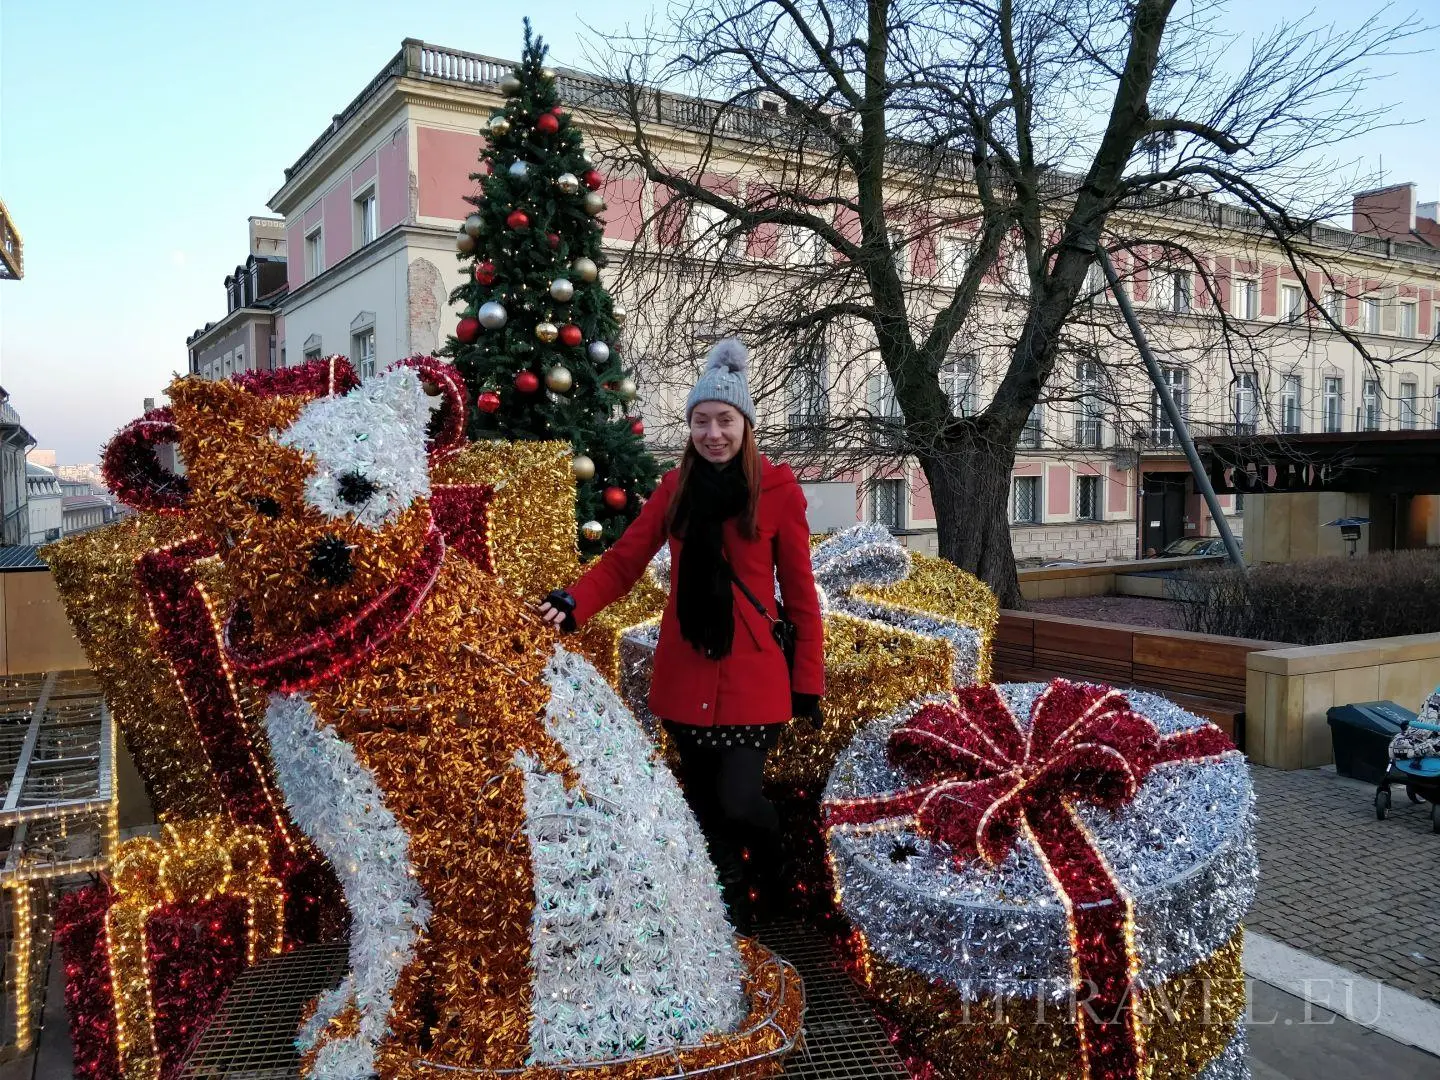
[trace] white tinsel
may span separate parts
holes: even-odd
[[[552,692],[545,716],[546,729],[564,749],[580,780],[580,791],[567,792],[562,779],[529,757],[516,757],[525,774],[526,828],[532,851],[536,896],[532,935],[531,1062],[541,1064],[590,1061],[700,1043],[706,1036],[734,1031],[746,1015],[741,963],[701,832],[679,788],[638,723],[595,669],[585,660],[558,648],[545,676]]]
[[[306,482],[306,501],[330,518],[349,519],[374,530],[395,518],[417,498],[430,494],[426,444],[427,426],[430,420],[431,402],[424,392],[419,374],[412,368],[392,368],[368,380],[344,396],[322,398],[312,402],[278,439],[279,443],[303,451],[314,467]],[[340,477],[356,473],[374,486],[374,493],[358,505],[341,498]]]
[[[321,997],[319,1010],[296,1038],[301,1052],[313,1048],[325,1023],[353,1000],[360,1010],[359,1034],[323,1045],[311,1073],[318,1080],[361,1080],[373,1074],[376,1044],[388,1033],[392,991],[429,918],[429,906],[419,886],[409,854],[408,836],[385,803],[374,776],[359,762],[352,747],[320,721],[304,695],[272,694],[265,720],[277,777],[294,822],[330,861],[340,881],[351,916],[349,973],[343,985]]]

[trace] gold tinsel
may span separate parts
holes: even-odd
[[[42,549],[74,631],[87,656],[147,790],[151,806],[159,821],[194,819],[222,813],[222,801],[200,741],[168,663],[154,650],[152,618],[135,584],[135,560],[151,549],[172,543],[192,530],[175,518],[143,513],[94,531],[67,538]]]
[[[152,913],[164,904],[205,902],[223,895],[246,900],[247,963],[281,952],[285,903],[280,882],[269,874],[268,839],[257,829],[237,828],[224,816],[166,825],[161,838],[144,837],[124,842],[117,849],[111,881],[117,895],[105,918],[108,964],[114,999],[117,1050],[122,1073],[131,1080],[159,1080],[161,1063],[155,1035],[147,956],[146,925]]]
[[[917,697],[950,691],[952,654],[949,642],[868,620],[833,613],[825,617],[825,723],[818,732],[798,722],[787,725],[774,751],[767,757],[765,773],[767,782],[819,792],[838,756],[862,726],[893,711]]]
[[[1078,1037],[1067,1004],[1016,998],[985,998],[967,1003],[951,988],[934,982],[910,970],[867,954],[860,971],[863,983],[904,1026],[907,1035],[944,1080],[984,1076],[1024,1080],[1060,1080],[1081,1075]],[[1226,1047],[1245,1011],[1245,984],[1242,963],[1242,931],[1238,930],[1228,943],[1197,965],[1138,995],[1137,1012],[1141,1019],[1149,1077],[1178,1080],[1194,1076]]]
[[[976,577],[943,559],[911,552],[911,573],[900,582],[885,586],[859,585],[851,590],[856,598],[880,603],[917,614],[940,616],[976,628],[981,638],[978,662],[977,682],[986,682],[990,679],[993,637],[999,621],[998,603],[994,593]]]

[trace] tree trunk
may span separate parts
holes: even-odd
[[[996,593],[1002,608],[1019,607],[1021,599],[1010,533],[1009,495],[1014,441],[995,440],[974,429],[967,428],[948,438],[943,446],[920,456],[920,463],[929,484],[937,522],[939,555],[980,578]]]

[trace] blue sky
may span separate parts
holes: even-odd
[[[613,0],[596,8],[568,3],[429,0],[413,8],[387,0],[352,0],[344,4],[257,0],[235,5],[176,0],[138,0],[132,3],[13,0],[0,4],[0,192],[26,241],[26,279],[0,283],[0,380],[40,445],[57,449],[61,463],[95,461],[101,444],[186,366],[185,337],[224,312],[223,278],[246,254],[246,217],[264,212],[287,167],[394,53],[406,35],[498,57],[519,55],[522,10],[553,45],[557,62],[579,65],[588,31],[639,27],[655,6],[645,0]],[[1374,133],[1346,155],[1396,181],[1415,180],[1425,200],[1440,197],[1440,138],[1431,55],[1388,60],[1394,75],[1371,100],[1397,106],[1395,118],[1417,121],[1406,130]],[[1257,27],[1314,8],[1323,19],[1352,20],[1371,6],[1368,0],[1277,0],[1261,5],[1235,0],[1234,11]]]

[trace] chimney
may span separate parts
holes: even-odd
[[[147,397],[143,399],[143,412],[148,412],[152,410],[156,407],[154,397]]]
[[[1405,183],[1355,194],[1352,199],[1352,230],[1358,234],[1386,238],[1409,239],[1414,229],[1417,210],[1415,184]]]

